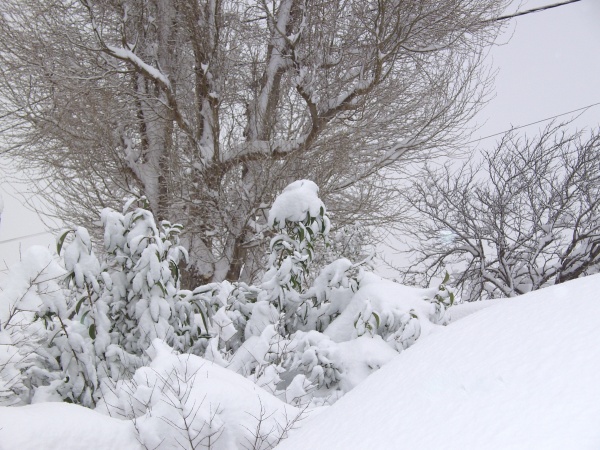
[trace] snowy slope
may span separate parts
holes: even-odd
[[[137,450],[143,448],[136,439],[132,422],[111,418],[80,406],[64,403],[41,403],[20,407],[0,407],[0,450],[27,450],[56,449],[65,450],[102,449]]]
[[[302,428],[276,448],[281,450],[328,449],[600,449],[600,307],[600,274],[507,300],[471,315],[419,341],[348,394],[334,405],[304,424]]]

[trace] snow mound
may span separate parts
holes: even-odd
[[[596,297],[600,287],[600,274],[537,291],[503,302],[471,315],[420,340],[332,406],[307,423],[288,440],[279,445],[277,449],[373,449],[396,448],[425,449],[529,449],[600,448],[600,386],[597,382],[600,368],[600,303]]]
[[[269,213],[268,222],[271,227],[276,227],[281,228],[285,226],[286,220],[292,222],[300,222],[307,218],[307,214],[313,217],[318,217],[322,208],[324,211],[324,205],[318,196],[319,188],[315,183],[309,180],[298,180],[288,185],[283,191],[275,200]]]
[[[421,329],[418,335],[423,336],[428,334],[434,326],[429,320],[435,309],[433,305],[425,300],[428,290],[403,285],[387,280],[375,274],[366,272],[361,278],[360,287],[348,305],[341,313],[329,326],[324,333],[336,342],[343,342],[351,340],[355,331],[355,323],[357,316],[363,309],[366,302],[370,303],[372,310],[377,312],[382,321],[380,328],[384,328],[383,317],[392,316],[394,312],[407,313],[411,311],[418,317]]]
[[[182,441],[194,448],[211,448],[225,450],[235,450],[251,443],[258,450],[271,448],[288,434],[298,420],[302,419],[302,411],[283,402],[242,376],[205,359],[191,354],[178,354],[157,338],[147,352],[152,359],[151,365],[137,369],[132,381],[120,382],[112,389],[106,389],[104,398],[98,409],[110,415],[121,415],[133,420],[139,433],[139,439],[146,448],[164,449],[180,447]]]
[[[33,450],[46,449],[76,450],[89,449],[108,450],[112,449],[129,450],[136,450],[144,448],[136,440],[134,427],[131,421],[125,421],[105,416],[84,407],[65,403],[40,403],[19,407],[0,407],[0,448],[5,449]]]

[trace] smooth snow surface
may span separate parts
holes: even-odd
[[[71,450],[94,449],[111,450],[137,450],[142,448],[136,439],[132,422],[109,417],[80,406],[64,403],[41,403],[19,407],[0,407],[0,450],[35,450],[50,449]]]
[[[492,299],[456,304],[447,310],[445,318],[450,322],[455,322],[458,320],[460,320],[469,315],[482,310],[491,306],[506,302],[507,299],[501,298],[497,299]]]
[[[600,274],[537,291],[490,307],[469,316],[419,341],[313,420],[309,420],[290,438],[276,448],[281,450],[353,449],[600,449],[600,318]]]

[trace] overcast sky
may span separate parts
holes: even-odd
[[[490,65],[499,70],[495,83],[495,96],[476,118],[477,123],[481,126],[473,137],[475,139],[533,122],[600,102],[600,0],[581,0],[580,2],[510,20],[505,32],[496,42],[501,45],[493,47],[490,52]],[[28,211],[14,195],[15,188],[23,189],[3,182],[1,188],[5,206],[0,225],[0,262],[4,261],[9,265],[19,259],[19,251],[35,244],[54,245],[54,237],[49,235],[20,238],[27,235],[44,232],[44,226],[35,213]],[[575,123],[577,127],[597,127],[600,123],[600,105],[591,108],[581,115]],[[559,2],[559,0],[530,0],[521,2],[517,9],[522,10]],[[479,144],[480,148],[491,147],[498,137],[482,140]],[[542,123],[526,127],[522,132],[533,133],[546,124]],[[564,116],[559,119],[566,119],[571,116]]]
[[[600,0],[583,0],[578,2],[511,20],[509,26],[497,42],[507,44],[493,47],[490,56],[493,64],[499,71],[495,83],[496,96],[480,114],[479,121],[488,121],[478,134],[484,136],[515,126],[528,123],[600,102]],[[596,127],[600,122],[600,106],[596,106],[584,114],[577,122],[578,126]],[[531,0],[522,3],[519,9],[523,10],[559,2],[559,0]],[[542,124],[525,129],[526,132],[535,132]],[[493,139],[484,144],[493,144]]]

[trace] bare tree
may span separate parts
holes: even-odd
[[[519,138],[513,133],[506,134],[494,150],[484,153],[482,164],[466,163],[456,171],[447,166],[437,170],[427,170],[425,176],[403,194],[414,214],[405,229],[417,243],[413,251],[414,263],[407,272],[409,276],[427,280],[447,267],[454,266],[454,280],[467,300],[490,297],[510,297],[597,272],[600,267],[600,140],[600,132],[567,134],[562,126],[547,126],[535,139]]]
[[[503,10],[507,0],[258,0],[2,0],[0,7],[0,115],[2,119],[2,147],[19,169],[26,171],[56,216],[91,227],[100,207],[119,207],[125,195],[145,195],[158,218],[184,221],[191,260],[187,270],[191,284],[209,280],[253,278],[261,254],[264,209],[278,190],[294,179],[309,178],[321,186],[321,194],[340,227],[360,220],[365,225],[382,224],[395,218],[397,197],[389,182],[409,162],[450,149],[461,135],[464,123],[477,111],[488,91],[490,76],[482,62],[484,48],[495,36],[499,22],[489,21]]]

